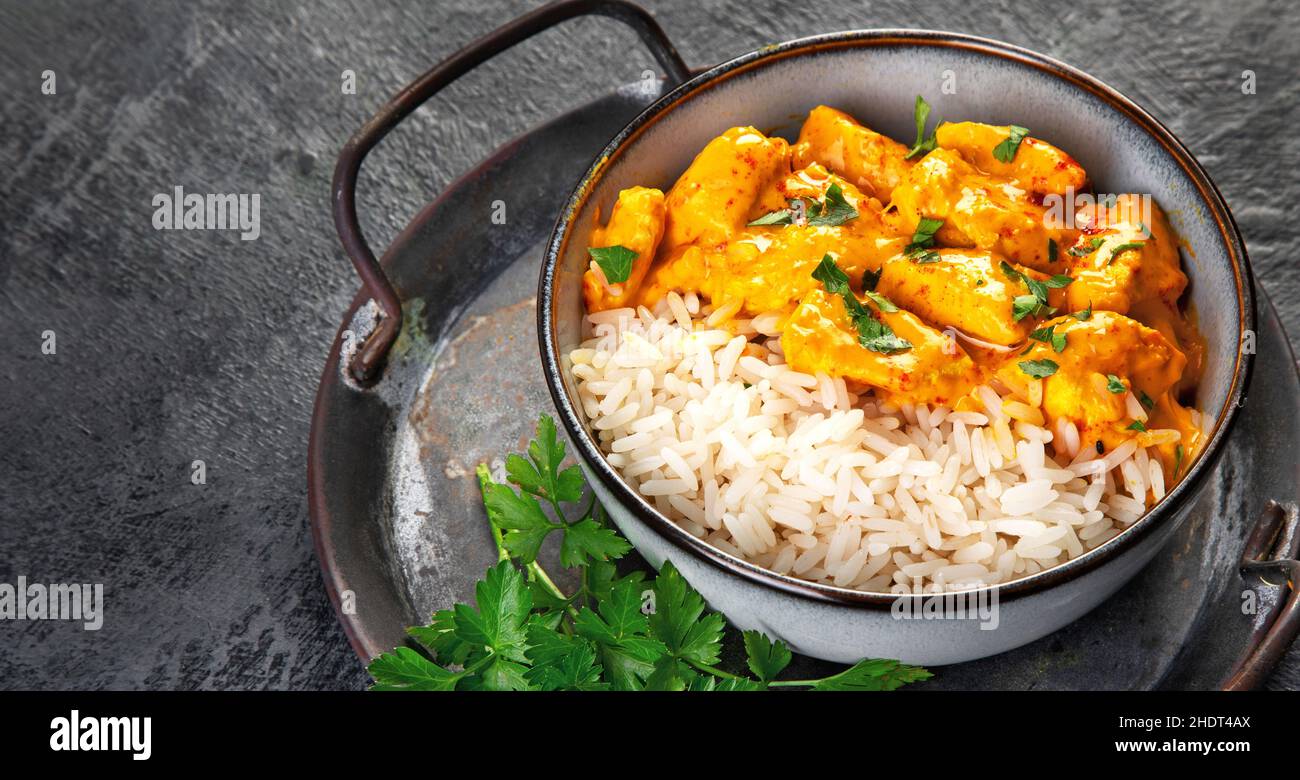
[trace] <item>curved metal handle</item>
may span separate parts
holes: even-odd
[[[360,166],[367,154],[403,119],[453,81],[476,66],[528,38],[559,23],[578,16],[593,14],[615,18],[634,28],[675,86],[690,78],[690,71],[664,32],[645,9],[624,0],[560,0],[529,13],[472,42],[401,90],[349,139],[338,157],[332,184],[333,215],[340,241],[367,289],[384,314],[375,330],[357,350],[348,369],[359,382],[368,383],[375,377],[401,326],[401,301],[362,234],[355,206],[355,189]]]
[[[1282,605],[1258,622],[1247,649],[1221,685],[1222,690],[1250,690],[1260,688],[1300,631],[1300,561],[1296,558],[1300,550],[1300,510],[1295,503],[1285,505],[1269,500],[1246,545],[1240,567],[1242,577],[1257,577],[1266,584],[1282,590]]]

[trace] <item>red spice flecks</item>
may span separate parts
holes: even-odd
[[[1107,227],[1102,224],[1094,222],[1095,223],[1090,223],[1080,228],[1081,232],[1087,235],[1094,235],[1106,231]]]

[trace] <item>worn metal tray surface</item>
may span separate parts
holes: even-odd
[[[373,316],[359,295],[346,317],[322,380],[313,425],[313,523],[328,587],[334,596],[350,590],[340,616],[357,653],[365,659],[405,641],[404,626],[424,622],[433,611],[472,598],[473,584],[496,559],[473,472],[476,465],[522,449],[540,413],[552,411],[538,360],[535,330],[535,290],[542,249],[564,196],[606,140],[658,94],[658,85],[644,82],[622,88],[514,141],[462,178],[415,218],[383,261],[405,304],[403,330],[381,382],[360,390],[339,371],[339,353]],[[1300,382],[1287,340],[1262,290],[1257,290],[1262,307],[1256,373],[1248,405],[1202,503],[1163,554],[1103,606],[1063,630],[1008,654],[942,669],[923,687],[969,689],[1213,688],[1245,646],[1253,619],[1240,610],[1242,584],[1236,569],[1245,538],[1266,499],[1295,500],[1296,442],[1300,436]],[[789,673],[813,673],[827,664],[800,656]],[[504,224],[489,218],[498,199],[506,203]]]

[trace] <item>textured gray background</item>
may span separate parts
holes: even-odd
[[[460,45],[536,4],[527,2],[129,3],[5,2],[0,5],[0,118],[0,410],[0,580],[104,581],[109,612],[98,634],[61,622],[0,622],[0,687],[357,688],[366,680],[325,599],[306,524],[305,451],[311,401],[330,338],[357,285],[336,245],[326,195],[334,157],[343,141],[398,87]],[[1089,71],[1137,100],[1173,129],[1209,169],[1241,223],[1256,271],[1291,333],[1300,333],[1300,268],[1294,259],[1300,154],[1297,67],[1300,4],[1253,0],[1042,3],[908,2],[803,4],[696,0],[647,3],[692,66],[708,65],[777,40],[840,29],[887,26],[936,28],[986,35],[1047,53]],[[499,143],[655,65],[629,32],[609,20],[579,20],[514,50],[469,76],[391,137],[362,176],[363,223],[381,247],[431,195]],[[262,237],[242,243],[234,233],[153,231],[151,197],[176,185],[198,192],[261,193]],[[1239,89],[1243,69],[1257,73],[1259,94],[1246,97]],[[208,485],[190,485],[189,463],[206,460]],[[58,355],[40,355],[40,333],[57,331]],[[357,72],[357,95],[340,94],[340,71]],[[44,69],[57,72],[57,96],[39,92]]]

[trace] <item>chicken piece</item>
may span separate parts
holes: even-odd
[[[897,336],[911,343],[911,348],[894,354],[885,354],[868,349],[859,342],[859,334],[849,318],[843,299],[815,288],[803,300],[788,320],[781,341],[788,363],[795,370],[812,375],[820,371],[832,376],[839,376],[881,390],[892,400],[910,403],[950,404],[970,392],[979,380],[979,371],[973,362],[955,342],[906,311],[882,312],[871,303],[863,302],[877,318],[889,326]]]
[[[856,187],[815,164],[769,184],[748,217],[757,218],[769,212],[787,208],[789,201],[798,198],[824,202],[828,188],[837,184],[845,201],[856,209],[859,215],[839,225],[774,225],[749,227],[736,231],[724,247],[677,253],[661,262],[652,273],[640,302],[651,307],[669,290],[698,292],[718,306],[738,301],[744,314],[755,315],[767,312],[790,313],[807,292],[819,284],[811,275],[826,254],[836,257],[855,285],[860,285],[864,270],[877,271],[885,259],[899,253],[908,241],[891,230],[882,222],[879,203],[862,195]]]
[[[1000,267],[1004,260],[981,250],[971,249],[943,249],[935,251],[938,261],[921,263],[900,255],[884,264],[876,289],[899,306],[910,311],[937,328],[951,327],[968,336],[998,345],[1009,346],[1024,342],[1033,326],[1033,319],[1026,317],[1017,322],[1013,316],[1013,298],[1029,294],[1022,281],[1010,279]],[[1037,279],[1042,276],[1030,270],[1012,266],[1016,271]]]
[[[795,168],[802,168],[816,162],[851,182],[867,194],[883,201],[904,178],[912,163],[904,159],[908,152],[907,147],[862,125],[846,113],[823,105],[813,109],[805,121],[793,150]]]
[[[1181,269],[1177,240],[1165,215],[1149,196],[1126,194],[1116,197],[1111,204],[1097,204],[1081,209],[1075,219],[1085,225],[1083,234],[1074,248],[1066,253],[1075,282],[1068,288],[1067,305],[1076,311],[1091,307],[1126,314],[1161,332],[1187,356],[1188,365],[1179,389],[1194,387],[1202,374],[1205,349],[1202,337],[1179,309],[1179,301],[1187,285],[1187,278]]]
[[[664,194],[660,190],[636,186],[621,191],[605,227],[596,226],[592,232],[590,244],[593,248],[599,247],[622,246],[637,254],[626,282],[607,285],[604,276],[595,265],[583,275],[583,291],[589,313],[626,306],[633,301],[644,277],[652,264],[664,231],[666,210]]]
[[[994,150],[1010,136],[1010,126],[997,126],[973,122],[943,123],[936,130],[936,141],[940,147],[955,150],[968,162],[983,172],[1012,179],[1022,188],[1034,193],[1064,195],[1085,190],[1087,186],[1087,175],[1083,168],[1065,152],[1046,142],[1030,137],[1023,138],[1011,162],[1004,162],[995,157]]]
[[[1059,366],[1056,371],[1043,379],[1042,407],[1050,426],[1054,426],[1059,418],[1066,418],[1077,426],[1082,446],[1094,446],[1099,440],[1107,451],[1135,435],[1128,427],[1133,421],[1127,410],[1126,398],[1130,391],[1140,399],[1143,392],[1152,400],[1163,397],[1176,385],[1185,365],[1184,355],[1159,332],[1123,315],[1105,311],[1096,311],[1084,322],[1069,314],[1042,324],[1066,338],[1064,351],[1058,352],[1049,342],[1033,341],[1028,352],[1009,357],[997,376],[1008,386],[1022,386],[1029,378],[1019,364],[1027,361],[1050,360]],[[1124,384],[1124,392],[1112,392],[1107,375],[1113,375]]]
[[[1148,196],[1127,194],[1116,197],[1110,207],[1101,204],[1081,209],[1075,219],[1086,226],[1077,243],[1065,250],[1075,282],[1071,286],[1068,298],[1070,307],[1083,309],[1091,302],[1094,308],[1126,313],[1135,305],[1145,301],[1158,300],[1175,309],[1187,283],[1187,278],[1181,270],[1177,242],[1166,217]]]
[[[695,243],[706,249],[719,247],[745,226],[756,199],[770,181],[789,172],[789,145],[782,138],[768,138],[752,127],[736,127],[728,130],[710,142],[697,156],[668,192],[664,247],[669,250]]]
[[[892,205],[897,207],[901,226],[908,231],[914,230],[922,218],[941,218],[944,223],[935,237],[940,245],[955,247],[974,247],[1002,255],[1022,265],[1047,273],[1057,273],[1066,266],[1060,259],[1051,260],[1050,240],[1060,249],[1073,245],[1078,231],[1049,222],[1046,210],[1012,180],[982,173],[952,150],[940,148],[929,153],[912,167],[906,179],[892,193]]]

